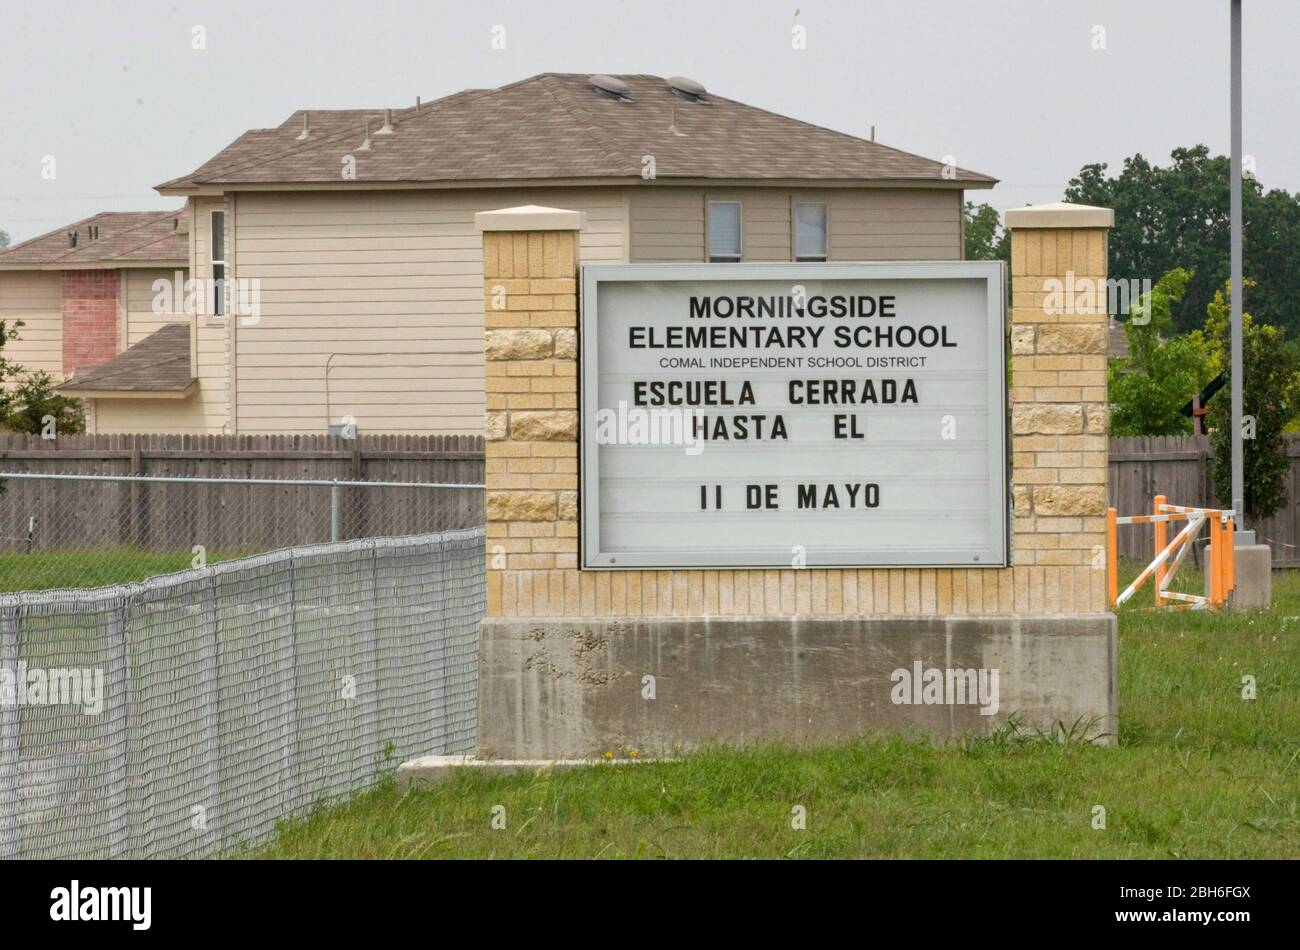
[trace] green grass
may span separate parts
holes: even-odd
[[[816,750],[772,746],[704,751],[674,763],[640,763],[506,777],[460,774],[438,789],[401,793],[389,782],[342,805],[284,824],[276,841],[252,855],[274,858],[783,858],[850,857],[947,858],[1281,858],[1300,856],[1300,572],[1275,573],[1273,608],[1251,613],[1156,613],[1128,606],[1120,614],[1120,742],[1116,748],[1053,740],[1010,727],[993,736],[937,746],[898,738],[870,738]],[[792,807],[806,808],[807,830],[791,829]],[[1256,677],[1257,699],[1243,700],[1241,678]],[[494,806],[505,807],[505,830],[490,827]],[[1091,827],[1096,805],[1106,808],[1106,829]],[[1137,596],[1141,605],[1150,604],[1149,588]]]
[[[96,548],[84,551],[40,551],[30,554],[0,554],[0,593],[61,588],[88,588],[142,580],[151,576],[190,569],[193,555],[189,551],[149,552],[124,546],[109,548]],[[207,552],[208,564],[243,556],[249,552],[233,551]]]

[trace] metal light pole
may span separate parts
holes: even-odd
[[[1231,308],[1230,317],[1231,347],[1230,360],[1232,447],[1231,467],[1232,501],[1238,527],[1244,526],[1244,466],[1242,426],[1243,413],[1242,244],[1242,11],[1241,0],[1231,0],[1231,71],[1230,88],[1231,135],[1230,184]],[[1253,534],[1240,529],[1236,534],[1237,544],[1253,544]]]

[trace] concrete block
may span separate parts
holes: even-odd
[[[1267,608],[1271,602],[1271,548],[1267,545],[1248,544],[1236,546],[1234,550],[1234,569],[1236,586],[1229,600],[1229,606],[1236,608]],[[1211,556],[1207,546],[1204,569],[1206,585],[1208,591],[1211,566]]]
[[[741,745],[772,738],[812,745],[844,740],[870,733],[900,732],[940,738],[993,732],[1015,712],[1027,726],[1049,729],[1055,723],[1092,722],[1092,734],[1106,742],[1117,733],[1116,624],[1113,614],[1069,614],[902,617],[538,619],[489,619],[481,626],[478,755],[489,758],[584,759],[629,747],[649,756],[671,755],[715,741]],[[950,670],[958,687],[966,671],[984,671],[990,685],[996,670],[996,703],[980,703],[946,688]],[[897,702],[901,681],[927,677],[933,669],[946,681],[938,701]]]

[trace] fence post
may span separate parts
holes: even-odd
[[[116,701],[111,708],[108,726],[112,773],[108,805],[109,837],[109,858],[120,858],[126,854],[129,844],[129,789],[129,721],[132,699],[130,665],[126,634],[126,599],[121,598],[109,608],[106,632],[107,656],[110,675],[120,676],[121,687]]]
[[[1224,551],[1224,567],[1223,596],[1226,603],[1235,589],[1235,512],[1233,517],[1225,520],[1222,547]]]
[[[219,852],[224,844],[222,827],[224,810],[220,787],[219,682],[219,636],[217,614],[218,593],[216,572],[211,570],[201,597],[207,602],[201,605],[202,622],[200,643],[201,683],[204,718],[204,751],[207,804],[204,814],[210,839],[210,854]]]
[[[296,638],[298,585],[296,575],[296,554],[288,558],[288,588],[283,599],[289,603],[290,624],[281,625],[280,662],[279,672],[281,699],[282,765],[283,818],[294,815],[298,806],[297,745],[296,672]]]
[[[381,694],[379,678],[378,647],[378,631],[381,626],[380,610],[382,601],[379,590],[379,547],[374,539],[367,539],[365,543],[370,554],[369,590],[364,587],[362,597],[366,605],[361,631],[355,642],[359,642],[362,649],[362,658],[358,668],[362,675],[357,678],[361,743],[369,767],[380,754],[379,731]]]
[[[447,663],[448,643],[451,625],[448,618],[450,593],[447,578],[448,549],[450,542],[444,539],[435,549],[438,565],[438,585],[434,592],[439,608],[437,616],[429,618],[437,624],[435,642],[438,653],[438,670],[431,680],[431,750],[438,755],[450,754],[451,750],[447,746],[448,722],[447,680],[448,676]]]
[[[1107,539],[1106,562],[1108,593],[1108,604],[1114,608],[1118,597],[1118,549],[1117,510],[1112,507],[1107,509]]]
[[[365,490],[352,485],[348,490],[350,524],[348,528],[349,536],[353,538],[364,537],[368,535],[366,514],[369,500]],[[352,451],[350,481],[363,481],[363,463],[359,440],[354,438]]]
[[[337,483],[331,486],[330,493],[330,540],[335,543],[340,540],[340,488]]]
[[[1206,593],[1211,605],[1217,606],[1222,604],[1222,572],[1223,562],[1221,538],[1221,517],[1215,514],[1207,518],[1209,529],[1209,545],[1211,562],[1210,567],[1209,588]]]
[[[19,791],[18,770],[19,745],[18,740],[18,708],[15,695],[11,701],[0,702],[0,861],[17,859],[19,853],[18,824]],[[18,653],[17,633],[18,629],[18,608],[15,604],[0,611],[0,668],[16,672]]]
[[[1212,507],[1217,503],[1213,494],[1211,456],[1206,446],[1208,437],[1203,437],[1198,447],[1198,458],[1197,463],[1200,476],[1200,485],[1201,501],[1197,503],[1201,507]]]
[[[133,547],[139,548],[143,541],[143,484],[134,480],[129,483],[129,508],[128,543]],[[143,460],[137,437],[133,445],[130,462],[130,475],[134,478],[143,475]]]
[[[1167,543],[1167,522],[1157,521],[1153,523],[1154,535],[1154,557],[1159,558]],[[1160,593],[1166,573],[1166,564],[1162,562],[1157,564],[1154,578],[1155,604],[1158,608],[1165,602]],[[1166,496],[1158,493],[1154,497],[1152,513],[1157,516],[1162,514],[1161,508],[1166,502]]]

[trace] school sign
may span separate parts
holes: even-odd
[[[1004,293],[1002,265],[983,261],[908,264],[823,264],[594,265],[583,268],[582,385],[583,566],[587,568],[748,567],[1006,566],[1008,555]]]
[[[1014,714],[1026,723],[1083,722],[1100,739],[1116,734],[1115,625],[1105,595],[1106,306],[1049,307],[1052,284],[1074,276],[1105,282],[1106,236],[1114,215],[1105,209],[1055,205],[1011,211],[1012,265],[967,261],[579,265],[582,212],[531,206],[478,214],[484,245],[488,606],[479,653],[479,754],[526,757],[584,756],[629,746],[652,756],[711,740],[745,742],[768,736],[818,742],[880,729],[918,729],[938,735],[989,731]]]

